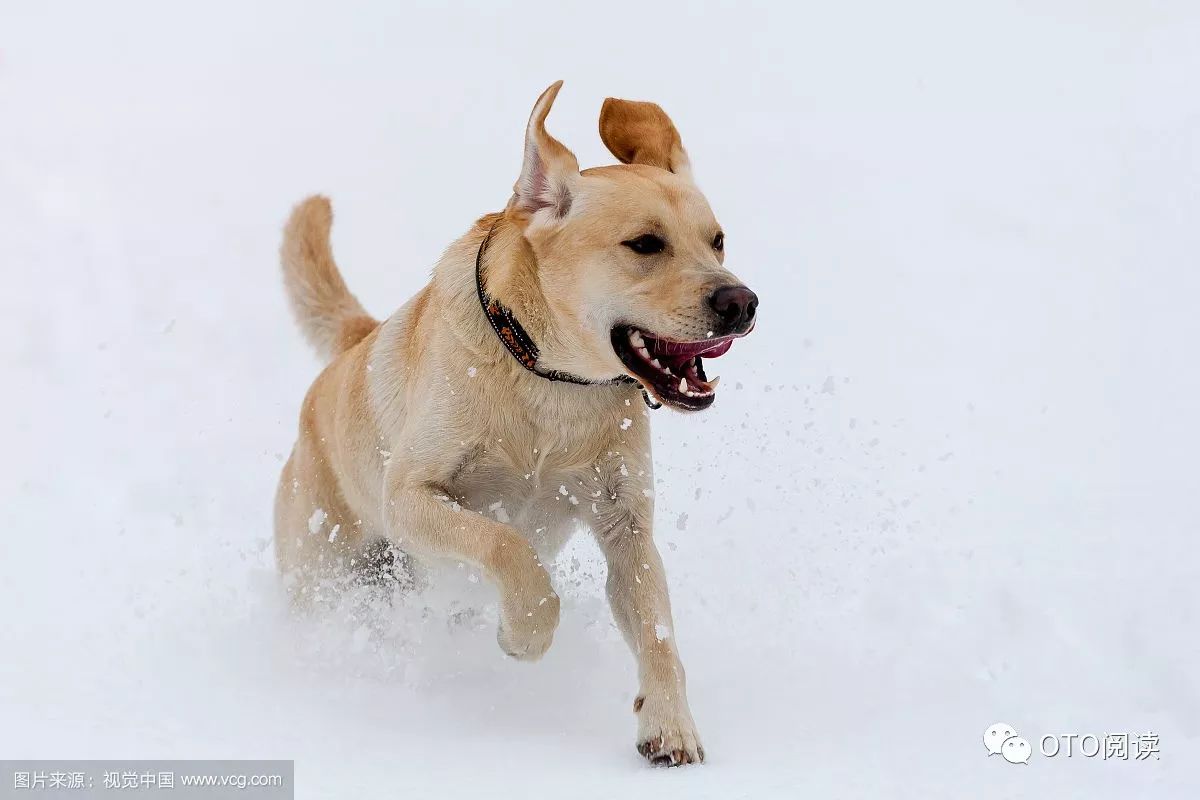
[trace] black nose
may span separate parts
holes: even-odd
[[[718,288],[709,299],[709,303],[725,324],[729,333],[742,333],[748,330],[753,322],[758,302],[757,295],[747,287],[738,285]]]

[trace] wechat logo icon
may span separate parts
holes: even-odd
[[[1018,735],[1013,727],[1004,723],[995,723],[987,728],[983,737],[984,744],[990,756],[1000,754],[1005,761],[1014,764],[1020,763],[1027,764],[1031,755],[1031,749],[1028,741]]]

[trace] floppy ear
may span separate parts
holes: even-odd
[[[599,125],[601,138],[608,149],[620,161],[627,164],[644,164],[659,167],[687,178],[691,178],[691,166],[677,130],[668,116],[658,104],[607,98],[602,107]]]
[[[514,194],[510,206],[530,216],[545,209],[555,218],[562,218],[570,210],[573,192],[579,177],[579,164],[573,153],[546,132],[544,123],[562,84],[561,79],[545,90],[536,102],[527,126],[522,171],[514,187]]]

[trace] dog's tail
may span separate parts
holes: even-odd
[[[329,200],[321,196],[312,196],[298,204],[293,210],[285,228],[280,254],[285,286],[293,312],[304,335],[324,359],[331,359],[358,343],[380,324],[367,313],[345,284],[334,260],[330,245],[332,212]]]

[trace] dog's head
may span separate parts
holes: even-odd
[[[753,329],[758,297],[725,268],[724,234],[703,194],[692,180],[690,164],[674,124],[657,104],[609,99],[603,105],[599,122],[602,141],[623,164],[580,170],[574,154],[545,131],[545,121],[562,81],[548,88],[537,101],[527,127],[523,167],[505,214],[518,223],[536,259],[538,279],[555,329],[555,359],[588,378],[603,379],[618,374],[631,374],[664,403],[680,410],[701,410],[714,402],[716,379],[706,380],[702,359],[724,355],[734,340]]]

